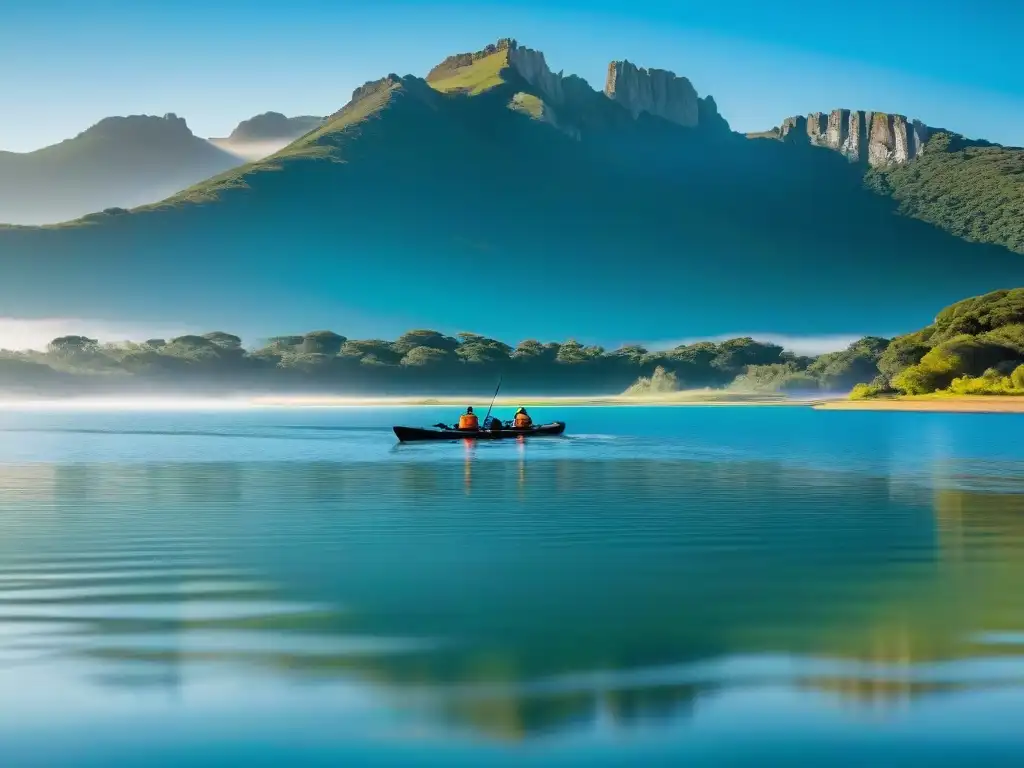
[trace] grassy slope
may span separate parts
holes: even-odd
[[[442,93],[460,92],[469,95],[477,95],[505,83],[505,70],[508,65],[508,53],[502,50],[476,60],[469,65],[457,68],[445,73],[442,77],[432,78],[429,82],[432,88]]]
[[[162,202],[148,207],[152,209],[188,203],[198,203],[216,201],[224,191],[230,189],[248,188],[250,179],[267,172],[279,172],[296,162],[320,160],[344,162],[344,149],[346,142],[357,136],[359,125],[386,107],[395,91],[401,88],[401,83],[384,83],[372,93],[357,101],[349,104],[326,120],[320,128],[305,135],[269,158],[233,169],[193,186]]]
[[[248,187],[248,180],[261,173],[282,171],[292,163],[313,160],[326,160],[334,162],[345,162],[345,145],[359,136],[359,127],[365,121],[378,116],[381,110],[386,109],[394,95],[403,88],[402,82],[385,80],[367,96],[349,104],[326,120],[320,128],[307,134],[275,154],[261,161],[234,169],[187,189],[167,200],[149,207],[154,208],[188,202],[207,202],[217,199],[223,190]],[[442,78],[432,80],[428,85],[437,92],[465,95],[477,95],[504,84],[508,60],[507,51],[499,51],[452,71]],[[540,100],[532,94],[517,94],[528,112],[539,117]]]

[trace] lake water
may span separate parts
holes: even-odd
[[[777,407],[534,410],[535,420],[564,418],[568,436],[522,442],[397,445],[389,426],[453,420],[455,410],[273,409],[196,412],[9,412],[0,416],[0,746],[4,766],[265,765],[584,765],[727,764],[900,765],[1023,764],[1024,742],[1024,416],[843,412]]]

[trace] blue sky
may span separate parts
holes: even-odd
[[[421,74],[449,53],[476,49],[504,35],[545,52],[553,68],[581,75],[600,88],[608,60],[621,58],[687,75],[701,94],[712,94],[735,130],[767,129],[788,115],[841,107],[901,112],[969,135],[1024,145],[1024,67],[1020,64],[1019,35],[1024,26],[1024,3],[1014,0],[831,3],[698,2],[575,0],[519,0],[493,3],[307,0],[283,2],[184,0],[163,3],[134,0],[4,0],[0,33],[1,150],[27,151],[70,137],[106,115],[177,112],[202,136],[225,136],[240,119],[271,109],[291,114],[332,112],[344,104],[355,86],[391,72]]]

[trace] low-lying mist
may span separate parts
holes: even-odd
[[[244,142],[237,142],[226,139],[215,139],[208,139],[213,144],[219,148],[236,156],[248,162],[254,162],[265,158],[279,151],[291,143],[293,139],[276,139],[264,141]]]

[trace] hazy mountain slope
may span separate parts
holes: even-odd
[[[27,154],[0,153],[0,222],[23,224],[58,223],[111,207],[133,207],[162,199],[197,182],[242,163],[240,159],[193,135],[184,120],[173,115],[161,117],[139,116],[107,118],[72,139]]]
[[[211,138],[210,142],[225,150],[249,160],[258,160],[275,153],[296,139],[321,125],[325,118],[313,116],[299,116],[290,118],[278,112],[267,112],[242,121],[227,138]]]
[[[864,189],[862,173],[835,154],[773,142],[754,142],[726,130],[707,101],[696,110],[707,119],[688,129],[640,110],[637,115],[578,79],[550,74],[527,49],[499,49],[453,67],[432,82],[394,75],[356,90],[349,105],[273,158],[224,173],[161,204],[127,214],[95,217],[63,228],[0,230],[0,296],[11,313],[171,317],[241,329],[292,324],[338,326],[337,316],[393,317],[403,327],[423,325],[456,331],[467,326],[497,337],[678,338],[771,330],[780,333],[889,333],[929,322],[935,308],[965,295],[1021,282],[1024,262],[1006,250],[965,243],[926,224],[896,215],[891,202]],[[510,50],[525,52],[513,67]]]

